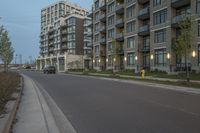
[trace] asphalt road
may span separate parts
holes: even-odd
[[[41,84],[50,95],[72,124],[75,129],[78,133],[200,133],[200,95],[174,91],[160,88],[131,84],[99,79],[66,75],[46,75],[36,72],[22,72]]]

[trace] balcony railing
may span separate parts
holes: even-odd
[[[106,38],[104,37],[103,36],[100,40],[101,45],[102,44],[106,44]]]
[[[143,43],[143,47],[141,47],[140,51],[143,52],[149,52],[150,51],[150,47],[149,44],[145,44],[145,47]]]
[[[138,3],[141,4],[147,3],[147,2],[151,0],[138,0]]]
[[[103,22],[107,21],[106,20],[106,15],[105,14],[101,14],[100,16],[100,20]]]
[[[150,14],[150,8],[148,7],[145,8],[139,11],[138,16],[139,19],[145,19],[149,18]]]
[[[124,12],[124,4],[118,3],[117,4],[115,8],[116,13],[119,14],[123,14]]]
[[[172,27],[178,27],[178,24],[182,21],[187,18],[190,18],[190,14],[181,14],[183,15],[179,15],[172,18],[172,22],[170,23],[172,23]]]
[[[100,28],[100,32],[103,33],[107,32],[106,31],[106,30],[105,26],[101,26]]]
[[[138,34],[141,35],[148,35],[149,33],[149,25],[143,25],[145,26],[141,26],[139,29]]]
[[[116,40],[119,41],[124,41],[124,33],[122,31],[121,33],[117,33],[116,36]]]
[[[106,3],[105,2],[101,2],[100,5],[100,9],[104,11],[106,10]]]
[[[121,17],[121,19],[116,19],[116,27],[120,28],[124,27],[124,21]]]
[[[171,6],[175,8],[177,8],[190,4],[190,0],[171,0]]]

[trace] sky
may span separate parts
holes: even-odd
[[[10,39],[15,50],[15,56],[21,54],[23,62],[31,61],[30,60],[30,55],[32,58],[32,60],[38,57],[39,53],[39,45],[40,25],[40,13],[41,9],[47,6],[52,3],[59,1],[60,0],[1,0],[0,5],[0,25],[2,25],[8,30]],[[82,7],[87,9],[89,10],[91,9],[92,1],[94,0],[68,0],[74,3],[76,3]],[[20,63],[19,56],[16,58],[17,63]],[[12,61],[15,62],[15,59]]]

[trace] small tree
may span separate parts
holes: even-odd
[[[174,49],[178,57],[184,57],[185,61],[186,73],[186,77],[188,83],[190,80],[190,78],[188,66],[188,61],[191,54],[191,50],[194,33],[192,29],[192,22],[191,17],[185,17],[179,24],[180,31],[180,35],[178,37],[176,41],[176,44]]]
[[[14,54],[14,50],[12,46],[11,47],[11,43],[10,40],[8,36],[8,32],[4,29],[0,31],[3,33],[1,33],[0,42],[0,59],[3,61],[4,65],[4,71],[7,72],[8,70],[8,65],[10,64],[13,59]]]

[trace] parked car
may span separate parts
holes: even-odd
[[[56,73],[56,69],[55,66],[46,66],[45,68],[44,66],[43,73],[46,74],[52,73],[55,74]]]

